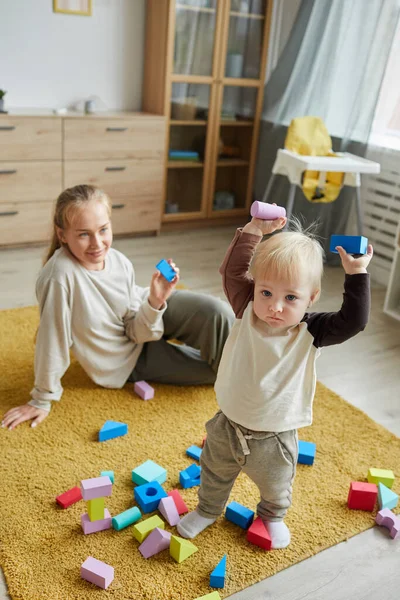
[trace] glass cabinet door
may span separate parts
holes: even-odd
[[[207,138],[209,111],[211,91],[211,85],[207,84],[181,83],[172,83],[168,165],[167,186],[167,194],[165,208],[165,214],[169,215],[183,213],[200,213],[202,206],[204,173],[207,167]]]
[[[173,74],[205,76],[211,76],[213,67],[213,57],[215,38],[216,16],[216,0],[176,0],[175,9],[175,35],[173,69]]]
[[[213,213],[224,211],[232,211],[245,208],[249,181],[249,171],[252,148],[255,110],[259,88],[225,85],[223,91],[217,152],[215,184],[212,208]]]
[[[229,30],[227,50],[224,75],[228,78],[239,78],[258,79],[260,76],[260,70],[262,50],[263,33],[265,20],[266,4],[266,0],[231,0],[229,19]]]

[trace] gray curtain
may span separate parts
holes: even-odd
[[[291,34],[265,89],[255,180],[255,199],[261,199],[270,176],[278,148],[283,148],[288,125],[293,118],[307,115],[322,117],[332,138],[334,151],[347,151],[364,157],[380,89],[400,12],[399,0],[302,0]],[[329,239],[332,233],[346,233],[350,211],[354,202],[354,188],[345,187],[335,202],[327,204],[315,204],[308,201],[300,189],[296,190],[293,215],[300,217],[307,223],[319,221],[318,232],[325,249],[328,263],[337,264],[337,255],[329,253]],[[277,175],[268,201],[285,206],[289,188],[288,178]]]

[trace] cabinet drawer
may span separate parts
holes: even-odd
[[[161,161],[137,160],[127,160],[116,159],[104,161],[65,161],[64,166],[65,188],[84,183],[97,186],[107,192],[112,200],[116,197],[123,196],[127,197],[154,196],[159,195],[161,202],[163,179],[163,166]]]
[[[0,116],[0,160],[61,160],[62,156],[62,151],[61,118],[35,118],[4,116]]]
[[[50,241],[52,233],[53,202],[39,202],[35,203],[9,203],[0,205],[0,245],[11,244],[17,244],[44,241]]]
[[[155,197],[149,197],[134,199],[118,198],[114,198],[112,202],[112,228],[114,234],[123,234],[140,232],[145,231],[159,231],[161,226],[161,207],[160,196]]]
[[[113,159],[117,158],[124,159],[148,158],[161,160],[164,152],[165,134],[165,120],[161,117],[154,118],[120,119],[103,119],[99,118],[93,119],[64,119],[64,159]]]
[[[55,200],[62,190],[62,165],[61,161],[40,161],[24,162],[0,162],[0,203],[8,202],[36,202],[38,198],[44,201],[51,201]]]

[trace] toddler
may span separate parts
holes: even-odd
[[[339,312],[323,313],[307,312],[320,295],[323,266],[323,251],[318,241],[297,223],[297,230],[277,233],[261,243],[262,237],[284,227],[286,218],[267,221],[254,218],[242,229],[238,229],[220,269],[225,293],[236,315],[236,320],[225,345],[215,384],[216,397],[220,409],[206,425],[207,437],[201,457],[202,472],[198,507],[179,522],[178,531],[182,537],[193,538],[214,522],[223,511],[236,478],[242,470],[255,482],[261,494],[256,511],[265,524],[271,538],[273,548],[285,548],[290,542],[290,532],[283,520],[291,503],[292,489],[298,454],[297,429],[312,424],[312,406],[316,383],[315,363],[321,347],[341,343],[363,330],[367,324],[370,302],[369,278],[366,269],[372,257],[372,245],[365,256],[354,257],[337,247],[345,272],[344,299]]]

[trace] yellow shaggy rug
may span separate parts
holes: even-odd
[[[83,500],[64,511],[55,504],[55,497],[84,479],[99,476],[101,470],[115,470],[115,480],[112,495],[106,502],[112,516],[133,505],[131,470],[149,458],[169,470],[164,489],[180,488],[178,472],[193,462],[184,453],[188,446],[201,443],[205,421],[215,413],[216,403],[212,387],[185,388],[157,385],[155,399],[145,402],[135,395],[131,383],[121,390],[107,390],[95,387],[76,362],[72,364],[63,380],[65,392],[61,402],[54,406],[50,416],[35,430],[25,424],[12,432],[0,428],[1,472],[0,501],[0,557],[10,595],[15,600],[83,600],[97,598],[160,600],[191,600],[211,592],[209,575],[223,555],[227,554],[227,585],[219,592],[223,598],[341,541],[373,526],[375,513],[348,510],[346,503],[350,480],[365,480],[369,467],[389,468],[400,476],[400,440],[322,385],[318,385],[315,402],[314,425],[300,432],[300,439],[317,442],[317,455],[314,466],[299,465],[295,482],[293,504],[286,519],[292,533],[292,543],[287,549],[267,552],[249,544],[242,529],[222,518],[194,541],[199,551],[179,565],[165,552],[147,560],[141,556],[131,526],[119,532],[111,530],[85,536],[80,527],[80,515],[86,510]],[[8,408],[27,402],[33,379],[34,337],[38,321],[38,310],[34,307],[0,312],[1,357],[0,362],[0,410],[2,415]],[[89,554],[115,567],[115,578],[108,589],[103,591],[80,578],[80,567]],[[230,497],[254,510],[257,502],[257,489],[245,476],[240,476]],[[97,442],[97,433],[107,419],[128,423],[129,435],[102,443]],[[196,506],[197,488],[180,491],[190,509]],[[399,493],[400,487],[397,479],[393,490]]]

